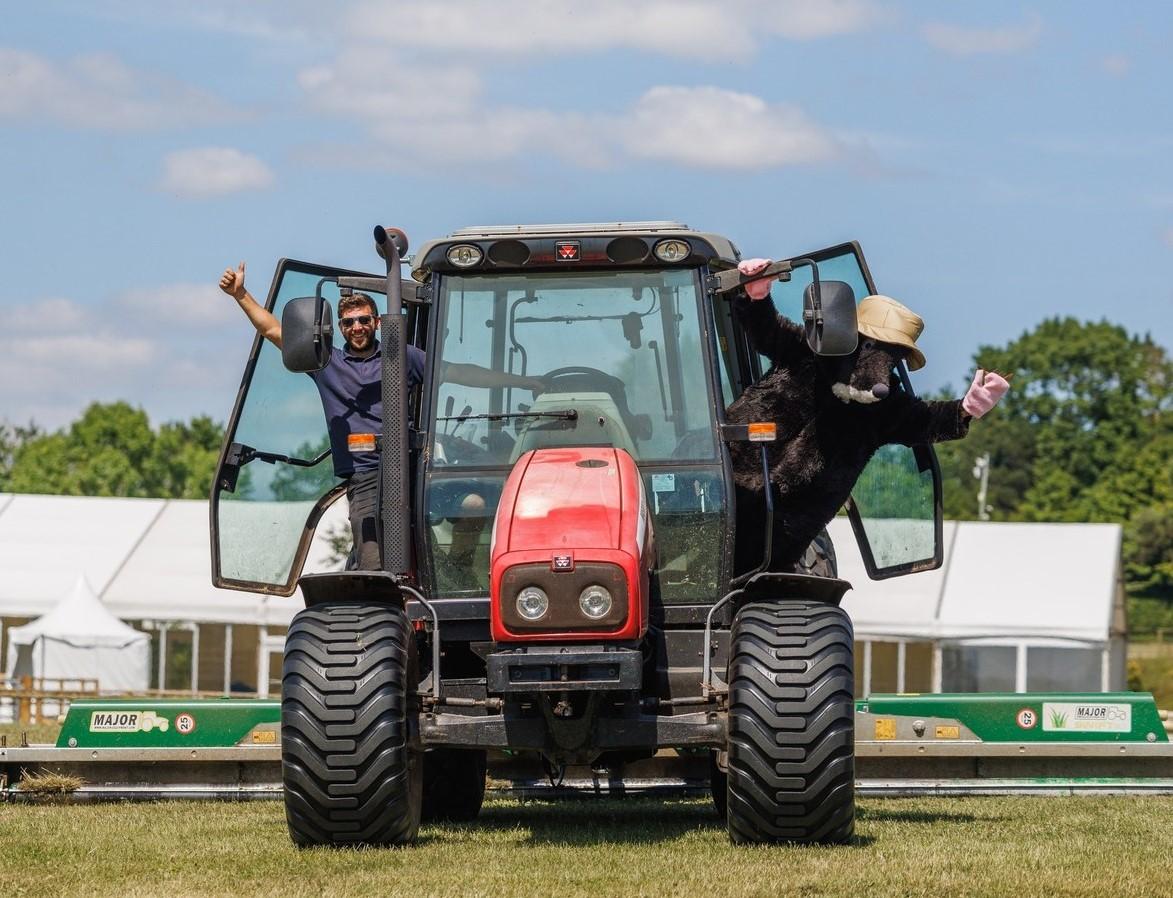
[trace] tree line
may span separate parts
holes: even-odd
[[[948,519],[977,519],[978,480],[971,474],[979,457],[989,456],[988,518],[1001,521],[1119,522],[1124,527],[1123,562],[1129,593],[1160,599],[1173,626],[1173,366],[1166,350],[1147,336],[1136,336],[1111,323],[1053,317],[1002,347],[980,346],[974,356],[975,365],[1013,375],[1011,391],[995,411],[974,426],[967,440],[937,445],[945,489],[945,512]],[[19,426],[0,422],[0,492],[179,498],[207,497],[223,435],[223,427],[205,415],[152,428],[145,412],[122,402],[92,404],[67,428],[48,434],[33,424]]]

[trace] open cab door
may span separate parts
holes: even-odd
[[[896,444],[880,447],[859,477],[846,507],[869,578],[882,579],[938,568],[942,562],[942,494],[939,464],[932,448],[926,445],[911,447]],[[814,260],[821,281],[843,281],[851,287],[857,303],[877,291],[859,244],[851,242],[793,258]],[[779,281],[772,286],[772,296],[779,311],[792,321],[803,321],[803,292],[812,281],[812,268],[795,265],[789,281]],[[900,361],[897,372],[899,382],[908,395],[914,395],[905,364]]]
[[[318,390],[309,375],[290,372],[283,365],[281,349],[256,336],[228,426],[213,485],[210,510],[213,585],[218,587],[287,596],[293,593],[319,519],[328,506],[344,492],[344,485],[334,476],[328,434]],[[321,296],[335,309],[340,293],[338,278],[358,277],[386,282],[386,275],[371,275],[284,259],[278,265],[265,305],[280,321],[285,305],[295,298]],[[362,291],[372,296],[382,314],[386,309],[386,293],[372,291],[364,283]]]

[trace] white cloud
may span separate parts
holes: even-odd
[[[1010,54],[1019,53],[1034,47],[1043,32],[1043,20],[1036,14],[1030,14],[1023,23],[991,28],[977,28],[944,23],[928,23],[921,28],[923,37],[930,45],[951,55],[964,56],[987,54]]]
[[[189,198],[205,198],[252,190],[259,190],[271,187],[275,179],[269,167],[257,157],[234,148],[220,147],[206,147],[178,151],[168,154],[164,160],[164,173],[159,185],[161,190]]]
[[[769,103],[755,96],[711,87],[658,86],[647,91],[626,109],[590,114],[489,104],[478,74],[468,67],[407,66],[376,50],[346,53],[333,64],[304,69],[298,77],[309,103],[322,112],[357,122],[372,137],[376,146],[361,150],[352,143],[329,151],[319,149],[313,158],[320,162],[332,157],[347,166],[431,166],[476,160],[497,163],[545,154],[586,167],[607,167],[630,161],[659,161],[697,168],[756,169],[831,160],[842,151],[832,134],[809,119],[797,106]]]
[[[524,54],[528,57],[625,49],[698,59],[732,59],[754,55],[767,37],[778,36],[799,41],[859,31],[885,17],[875,0],[824,0],[816,5],[802,0],[652,0],[640,3],[615,0],[462,0],[437,3],[420,0],[368,1],[355,5],[345,19],[351,40],[376,40],[401,48],[406,42],[421,48],[477,54]]]
[[[48,121],[74,128],[110,131],[142,131],[184,127],[241,118],[241,113],[209,93],[160,75],[132,69],[112,54],[90,54],[62,61],[13,48],[0,48],[0,118]]]
[[[241,314],[235,302],[221,291],[216,284],[174,283],[156,287],[131,289],[117,297],[114,304],[119,312],[127,316],[156,316],[172,327],[179,326],[203,328],[220,326],[240,321]]]
[[[832,134],[811,121],[800,108],[786,104],[770,104],[755,96],[709,87],[654,87],[643,95],[619,125],[626,138],[625,149],[633,157],[704,168],[758,169],[827,161],[842,151]]]
[[[214,297],[205,285],[172,284],[134,290],[93,306],[58,297],[0,304],[0,316],[6,323],[0,334],[0,382],[12,388],[0,392],[0,420],[35,423],[51,429],[68,424],[90,402],[122,399],[147,408],[154,421],[173,420],[207,412],[221,421],[227,415],[254,333],[230,299],[213,287]]]

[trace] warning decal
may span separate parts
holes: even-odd
[[[175,720],[176,731],[184,736],[194,731],[196,724],[194,717],[189,713],[184,713],[178,714]]]

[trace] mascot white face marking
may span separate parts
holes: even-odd
[[[837,382],[832,385],[831,391],[834,396],[845,403],[855,402],[863,404],[870,404],[880,401],[883,397],[875,395],[872,391],[864,391],[843,383]]]

